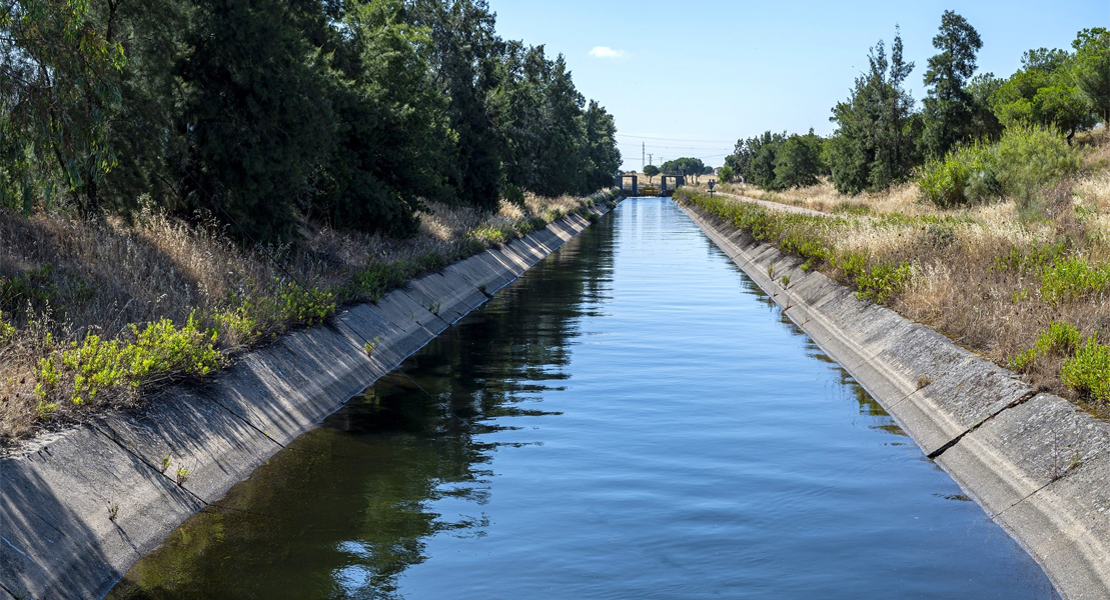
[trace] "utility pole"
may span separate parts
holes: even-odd
[[[647,164],[645,161],[646,147],[646,143],[642,141],[642,165],[641,172],[643,171],[643,167]]]
[[[653,163],[653,155],[652,153],[648,153],[648,163],[646,164],[652,165]]]

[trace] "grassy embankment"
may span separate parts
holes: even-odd
[[[805,261],[803,268],[816,268],[856,290],[859,297],[887,305],[910,319],[926,324],[1001,365],[1019,371],[1035,387],[1067,397],[1102,417],[1110,416],[1110,280],[1110,138],[1105,130],[1079,138],[1071,164],[1058,169],[1064,175],[1018,180],[1021,185],[993,186],[1000,196],[947,209],[937,207],[934,185],[938,167],[927,167],[917,181],[880,194],[840,195],[828,184],[772,194],[746,185],[725,185],[723,191],[824,211],[826,218],[777,213],[751,204],[687,188],[680,197]],[[995,171],[1005,177],[1029,172],[1037,156],[1026,156],[1022,162],[996,163]]]
[[[135,406],[164,387],[186,380],[206,377],[228,364],[239,351],[264,345],[289,329],[321,323],[342,304],[373,301],[409,279],[526,234],[562,216],[614,197],[607,191],[587,198],[527,198],[523,207],[503,202],[497,214],[439,205],[422,215],[419,235],[406,240],[330,230],[306,231],[307,241],[295,247],[243,248],[215,225],[196,227],[147,210],[132,225],[111,217],[93,222],[46,214],[29,216],[0,211],[0,446],[104,409]]]

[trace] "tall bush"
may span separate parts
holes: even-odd
[[[997,176],[1003,192],[1008,196],[1013,197],[1024,210],[1038,200],[1041,189],[1067,175],[1077,171],[1081,163],[1079,156],[1067,143],[1063,136],[1054,127],[1041,127],[1029,125],[1017,125],[1007,128],[993,152]]]
[[[931,160],[922,169],[918,178],[918,186],[923,199],[941,208],[952,208],[988,200],[999,195],[1000,189],[995,173],[991,148],[979,143],[959,147],[946,153],[943,158]]]

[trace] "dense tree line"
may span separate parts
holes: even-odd
[[[564,59],[497,35],[494,15],[483,0],[0,0],[0,206],[30,211],[42,208],[96,215],[111,211],[127,214],[145,200],[187,217],[203,211],[234,225],[246,238],[270,243],[292,240],[302,217],[337,227],[404,235],[415,231],[418,211],[427,199],[493,209],[502,197],[519,198],[522,190],[548,195],[588,193],[608,185],[620,163],[613,116],[578,93]]]
[[[929,58],[923,80],[928,90],[920,111],[904,83],[916,66],[904,58],[901,37],[897,32],[888,51],[882,39],[869,51],[867,68],[856,80],[848,98],[834,106],[831,119],[838,129],[829,137],[767,133],[738,141],[733,153],[725,161],[735,175],[763,188],[778,189],[815,184],[820,176],[829,176],[839,192],[853,194],[868,190],[882,190],[907,179],[927,161],[942,159],[952,150],[977,141],[995,142],[1007,128],[1038,126],[1056,129],[1070,142],[1075,133],[1091,128],[1100,122],[1110,127],[1110,31],[1098,27],[1080,31],[1070,50],[1033,49],[1023,55],[1023,68],[1005,80],[988,73],[976,75],[976,57],[983,44],[975,28],[958,14],[946,10],[933,44],[938,53]]]

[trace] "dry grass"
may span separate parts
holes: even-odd
[[[32,434],[37,430],[83,417],[97,409],[135,405],[156,390],[118,385],[80,406],[54,398],[57,409],[44,416],[42,406],[47,400],[33,391],[41,376],[40,361],[70,341],[83,341],[88,335],[124,340],[133,335],[130,325],[150,323],[167,317],[180,327],[195,313],[203,327],[218,332],[214,345],[224,358],[297,324],[277,311],[259,315],[260,308],[281,302],[282,284],[295,281],[317,290],[340,290],[361,270],[380,265],[414,264],[431,255],[450,261],[475,251],[474,232],[483,228],[511,231],[536,217],[548,221],[585,206],[587,198],[543,198],[528,196],[523,207],[503,203],[498,213],[481,213],[472,209],[433,204],[421,218],[420,234],[404,241],[377,235],[304,228],[307,238],[299,247],[242,248],[215,223],[188,224],[145,209],[131,224],[115,217],[96,222],[83,222],[48,214],[28,216],[0,212],[0,394],[0,446]],[[252,320],[248,329],[225,326],[217,316],[238,310]],[[16,327],[14,332],[3,327],[5,322]],[[340,302],[348,298],[336,292]]]
[[[782,191],[766,191],[749,184],[739,183],[721,184],[718,189],[724,192],[831,213],[864,210],[881,213],[893,213],[911,216],[919,216],[935,214],[936,208],[920,203],[916,185],[909,183],[900,185],[887,192],[877,193],[864,192],[856,196],[845,195],[836,191],[831,182],[824,181],[816,185],[803,188],[795,188]]]
[[[746,184],[728,184],[718,188],[734,194],[837,214],[817,233],[833,256],[867,255],[869,265],[911,265],[913,274],[904,288],[889,297],[886,303],[908,318],[927,324],[961,344],[1003,366],[1010,366],[1012,358],[1035,345],[1039,334],[1054,320],[1073,324],[1083,337],[1097,335],[1102,342],[1110,340],[1110,290],[1094,291],[1060,299],[1045,293],[1044,274],[1058,259],[1079,258],[1096,269],[1110,267],[1110,135],[1103,130],[1077,136],[1076,142],[1084,156],[1084,167],[1079,175],[1043,191],[1041,218],[1022,219],[1013,200],[947,212],[919,201],[916,186],[910,182],[883,194],[841,195],[827,182],[813,187],[770,193]],[[1024,369],[1024,378],[1035,387],[1068,397],[1101,416],[1110,416],[1110,408],[1104,402],[1083,396],[1061,383],[1062,356],[1040,356]],[[832,276],[848,282],[834,263],[824,267]],[[1055,248],[1056,255],[1038,258],[1045,248]]]

